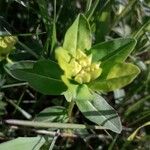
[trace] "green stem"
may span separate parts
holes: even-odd
[[[21,83],[17,83],[13,84],[3,85],[1,88],[3,89],[13,87],[24,86],[29,84],[27,82],[23,82]]]
[[[4,123],[11,125],[25,126],[29,127],[42,128],[52,128],[67,129],[94,129],[101,130],[106,129],[105,127],[92,125],[75,124],[67,123],[57,123],[53,122],[49,123],[44,122],[30,121],[21,120],[11,119],[7,119],[9,120],[4,120]]]
[[[49,150],[53,150],[54,147],[57,139],[58,139],[60,132],[60,130],[57,130],[56,134],[53,139],[49,148]]]
[[[54,0],[54,15],[53,22],[52,31],[51,44],[51,48],[49,52],[48,53],[49,58],[51,53],[52,54],[53,51],[55,46],[56,46],[57,41],[56,32],[56,16],[57,18],[56,9],[56,0]]]
[[[72,113],[74,105],[74,101],[73,100],[69,103],[68,112],[69,122],[72,122]]]
[[[87,20],[91,20],[90,19],[92,16],[96,8],[99,3],[99,0],[95,0],[89,11],[86,13],[87,19]]]
[[[92,4],[92,0],[87,0],[86,5],[86,9],[85,13],[87,13],[90,9]]]
[[[139,28],[136,32],[132,34],[132,37],[137,39],[141,34],[146,27],[150,24],[150,20],[149,20]]]
[[[13,65],[14,63],[7,55],[6,59],[9,64]]]
[[[10,103],[15,109],[16,110],[17,110],[27,119],[31,119],[32,117],[30,114],[23,109],[17,105],[11,100],[6,99],[6,101]]]
[[[21,95],[16,105],[19,106],[25,93],[26,89],[25,88]],[[16,113],[17,109],[15,106],[15,109],[12,114],[14,115]]]
[[[19,45],[20,45],[29,53],[33,56],[38,59],[39,57],[35,52],[23,43],[18,40],[19,41],[17,41]]]

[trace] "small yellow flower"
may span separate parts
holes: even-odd
[[[75,58],[73,57],[70,62],[70,65],[72,69],[71,71],[71,75],[72,79],[73,79],[80,84],[87,83],[93,80],[94,80],[99,77],[102,71],[102,69],[100,67],[100,63],[92,63],[92,55],[87,56],[87,55],[80,50],[78,48],[77,53],[77,54]]]
[[[13,50],[14,46],[17,41],[17,37],[8,35],[9,36],[0,37],[0,60],[2,60],[7,57],[9,53]]]

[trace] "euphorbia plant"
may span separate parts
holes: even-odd
[[[115,132],[120,133],[122,129],[120,119],[118,115],[115,110],[111,107],[101,95],[101,93],[106,92],[112,91],[123,87],[131,82],[138,75],[139,71],[138,67],[130,63],[125,63],[126,59],[131,52],[135,46],[136,42],[135,40],[130,38],[122,39],[117,39],[97,44],[92,47],[92,36],[89,24],[85,16],[81,14],[79,14],[74,22],[71,26],[66,33],[64,40],[63,45],[55,50],[55,54],[56,62],[49,60],[40,60],[34,64],[33,68],[28,67],[27,69],[18,68],[13,66],[11,67],[11,71],[14,76],[19,79],[23,80],[28,81],[31,86],[37,90],[45,94],[57,95],[63,94],[68,102],[70,103],[69,116],[70,118],[73,104],[76,104],[84,116],[93,122]]]

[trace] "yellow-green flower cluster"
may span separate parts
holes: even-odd
[[[0,37],[0,59],[2,59],[6,57],[12,50],[14,46],[17,41],[17,38],[15,36],[11,36],[7,35],[9,36]]]
[[[92,63],[92,55],[87,56],[87,55],[80,50],[77,50],[76,55],[76,57],[72,57],[72,60],[71,58],[69,65],[70,63],[71,71],[71,75],[73,79],[77,82],[81,84],[83,83],[87,83],[93,80],[94,80],[99,77],[102,71],[102,69],[100,67],[100,62],[98,63]]]

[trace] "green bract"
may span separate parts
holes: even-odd
[[[12,51],[14,46],[17,41],[17,38],[15,36],[11,36],[7,35],[9,36],[0,37],[0,61],[5,58],[6,58],[8,54]]]
[[[67,31],[65,36],[63,45],[55,50],[55,57],[58,63],[48,60],[40,60],[31,67],[25,64],[29,62],[23,62],[19,64],[15,64],[9,68],[9,73],[19,80],[23,80],[29,82],[30,85],[38,91],[45,94],[58,95],[63,94],[68,102],[74,101],[84,116],[93,122],[117,133],[120,133],[122,129],[120,118],[116,112],[99,94],[95,93],[95,91],[104,92],[112,91],[123,87],[132,82],[134,78],[140,73],[138,67],[130,63],[126,63],[125,61],[134,48],[136,44],[135,40],[131,38],[117,39],[97,44],[91,47],[92,37],[89,24],[87,20],[83,14],[79,14],[74,22],[71,26]]]

